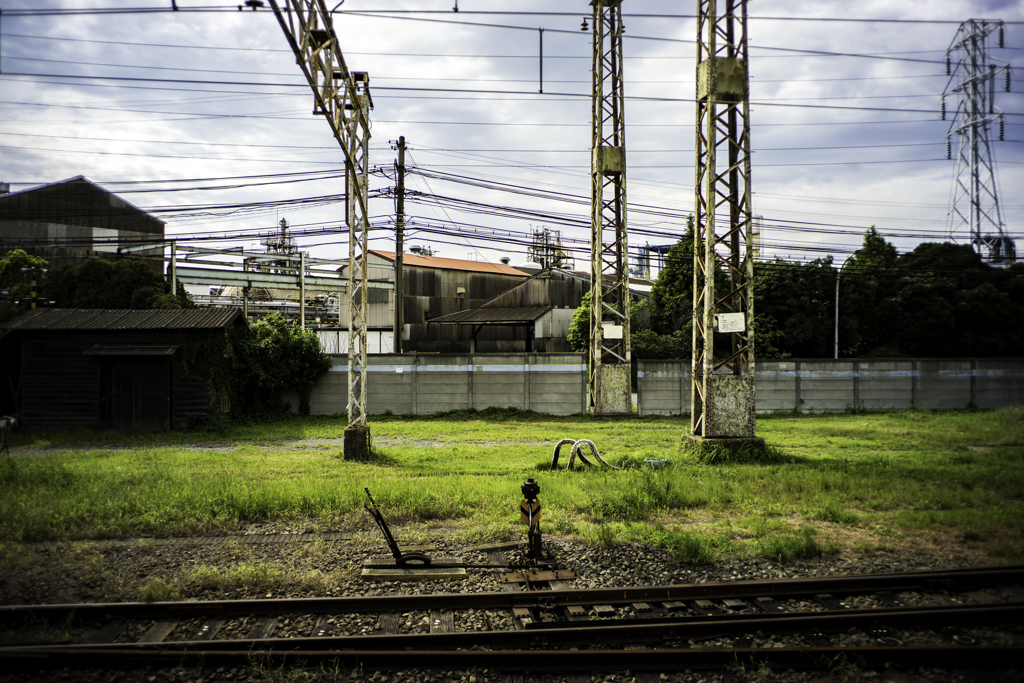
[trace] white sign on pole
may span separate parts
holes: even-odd
[[[743,313],[726,313],[717,315],[718,323],[718,331],[724,333],[745,332],[745,317]]]

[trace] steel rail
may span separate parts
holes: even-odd
[[[761,597],[788,598],[823,592],[840,595],[880,591],[950,589],[1024,582],[1024,565],[1017,566],[828,577],[640,587],[480,593],[350,597],[141,603],[135,602],[0,606],[0,623],[15,622],[30,614],[39,619],[60,620],[72,616],[80,621],[107,617],[160,619],[211,616],[232,617],[297,613],[309,614],[472,609],[507,609],[537,606],[561,606],[690,600]]]
[[[19,656],[11,651],[2,659],[9,669],[35,670],[57,667],[133,668],[145,665],[166,666],[235,666],[255,663],[309,665],[331,662],[341,667],[367,670],[450,669],[478,668],[507,671],[571,671],[712,669],[751,664],[765,664],[782,668],[830,668],[840,655],[858,666],[880,668],[888,665],[996,669],[1020,667],[1022,650],[1019,646],[963,646],[930,645],[910,646],[783,648],[636,649],[632,650],[559,650],[537,649],[490,651],[368,651],[308,650],[276,651],[189,649],[173,646],[156,651],[116,650],[89,651],[73,648],[52,649],[42,653],[28,651]]]
[[[1024,618],[1024,603],[969,605],[951,607],[889,608],[747,615],[726,615],[681,617],[672,621],[639,619],[608,624],[598,620],[549,624],[523,630],[309,637],[301,638],[273,638],[101,644],[14,646],[0,649],[0,662],[34,653],[39,655],[71,649],[83,652],[156,652],[171,648],[186,650],[276,652],[295,650],[425,651],[430,650],[465,650],[483,647],[500,649],[527,648],[539,645],[554,647],[661,643],[756,633],[840,632],[855,628],[933,625],[994,624],[1020,623]]]

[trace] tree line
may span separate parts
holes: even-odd
[[[838,357],[1004,357],[1024,354],[1024,262],[1006,268],[988,265],[967,245],[947,243],[923,243],[902,255],[872,227],[865,232],[861,248],[840,265],[829,256],[802,263],[778,259],[754,263],[755,351],[758,358],[818,358],[833,357],[836,325],[836,296],[838,284]],[[693,230],[691,225],[682,239],[671,248],[648,300],[633,308],[631,340],[634,358],[691,358],[693,294]],[[726,273],[715,273],[716,288],[728,286]]]

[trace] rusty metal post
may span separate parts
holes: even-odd
[[[749,105],[746,0],[724,0],[724,11],[720,16],[718,0],[698,0],[695,214],[691,435],[699,440],[709,438],[746,439],[755,438],[754,373],[754,318]],[[719,154],[727,162],[719,166]]]
[[[631,370],[626,203],[626,179],[622,36],[621,0],[591,0],[593,12],[592,137],[591,286],[591,313],[588,412],[595,414],[631,413]]]
[[[284,0],[285,10],[281,9],[277,0],[269,0],[272,9],[314,94],[314,114],[325,117],[345,155],[346,179],[346,216],[349,232],[348,298],[349,304],[348,391],[348,423],[345,440],[346,459],[367,457],[370,449],[370,435],[366,420],[366,384],[367,376],[366,347],[368,263],[368,165],[370,130],[369,112],[373,106],[367,73],[348,71],[333,24],[333,19],[323,0]]]

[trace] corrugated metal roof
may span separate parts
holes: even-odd
[[[500,325],[531,324],[553,308],[549,306],[533,306],[531,307],[497,308],[476,308],[449,314],[428,320],[429,324],[467,324]]]
[[[236,308],[222,308],[208,307],[195,309],[163,310],[87,309],[66,309],[54,308],[36,309],[0,325],[0,332],[5,333],[17,330],[90,330],[222,329],[228,327],[241,317],[241,311]]]
[[[173,356],[180,346],[176,345],[149,345],[139,346],[95,345],[83,352],[83,355],[90,356]]]
[[[166,226],[166,221],[159,219],[125,199],[91,181],[82,175],[78,175],[71,178],[69,178],[0,195],[0,202],[23,195],[63,185],[81,182],[87,184],[100,192],[114,196],[128,207],[145,215],[149,218]]]
[[[500,264],[436,257],[424,257],[406,253],[403,256],[403,265],[473,272],[491,273],[527,277],[526,273],[506,265]],[[395,257],[395,252],[375,250],[368,250],[373,254],[394,263]]]

